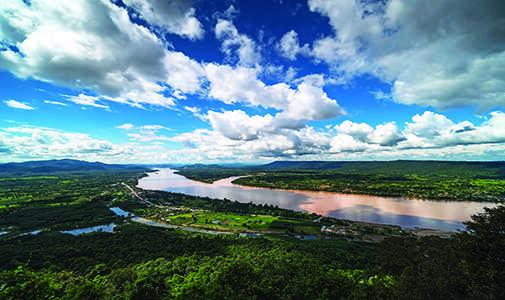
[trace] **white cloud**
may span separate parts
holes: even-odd
[[[367,140],[369,135],[373,133],[373,128],[369,125],[365,123],[357,123],[347,120],[338,125],[336,125],[335,128],[338,132],[340,134],[351,136],[360,141],[365,141]]]
[[[449,128],[455,124],[453,122],[443,115],[434,113],[430,111],[426,111],[421,115],[417,114],[412,117],[412,123],[406,123],[406,127],[405,132],[408,134],[413,134],[417,136],[424,137],[429,137],[440,136],[441,132]]]
[[[257,139],[261,131],[270,126],[273,120],[272,116],[268,114],[264,116],[248,116],[243,110],[236,110],[232,111],[226,111],[221,113],[213,111],[208,111],[207,117],[213,129],[220,133],[224,136],[232,140],[252,140]]]
[[[292,30],[284,35],[279,42],[277,47],[281,55],[291,60],[295,60],[298,54],[306,54],[304,55],[310,54],[309,44],[306,44],[300,47],[298,39],[298,35],[296,31]]]
[[[397,102],[407,104],[416,104],[441,108],[465,106],[478,106],[483,109],[505,105],[505,51],[503,43],[505,15],[501,12],[505,11],[505,3],[492,0],[479,1],[478,7],[471,1],[462,1],[455,5],[453,1],[444,0],[428,5],[423,0],[415,1],[393,0],[384,2],[346,0],[338,1],[309,0],[310,9],[328,17],[335,34],[315,41],[312,46],[312,55],[318,60],[326,62],[334,73],[344,82],[355,76],[368,73],[392,84],[392,99]]]
[[[200,109],[197,107],[195,107],[185,106],[184,109],[194,114],[200,112]]]
[[[1,140],[4,144],[8,145],[10,150],[9,157],[20,159],[62,158],[67,157],[71,157],[84,159],[103,160],[108,157],[116,157],[127,154],[132,151],[126,147],[115,145],[107,141],[93,138],[86,134],[66,132],[49,128],[29,126],[24,126],[14,127],[1,129],[2,135],[0,136]]]
[[[4,103],[8,106],[12,108],[26,110],[34,110],[34,108],[33,107],[22,102],[21,102],[14,100],[5,100]]]
[[[407,122],[404,132],[407,139],[401,146],[407,148],[440,148],[452,146],[478,144],[484,144],[505,143],[505,113],[499,111],[491,112],[486,120],[479,127],[468,121],[464,121],[459,123],[455,123],[444,116],[427,111],[421,115],[415,115],[412,119],[412,123]]]
[[[173,97],[165,95],[172,90],[176,92],[196,92],[199,88],[199,65],[181,53],[168,51],[164,43],[146,28],[132,23],[125,9],[119,7],[106,0],[94,1],[78,0],[72,1],[34,0],[28,5],[21,1],[3,1],[0,5],[0,38],[3,43],[19,48],[19,53],[9,49],[0,52],[0,68],[8,70],[20,78],[32,78],[75,89],[87,89],[101,96],[102,100],[113,101],[139,107],[146,105],[169,107],[174,105]]]
[[[68,106],[66,105],[68,104],[64,103],[58,101],[44,100],[44,103],[49,104],[61,106]]]
[[[152,142],[166,141],[170,141],[171,139],[170,137],[162,135],[157,134],[155,131],[143,131],[145,132],[135,133],[128,133],[127,135],[130,139],[131,141],[142,142],[146,143],[147,142],[153,144]]]
[[[195,93],[199,91],[205,74],[204,70],[200,64],[179,52],[167,52],[167,53],[164,59],[164,64],[167,71],[164,81],[171,86],[177,91],[180,91],[184,93]]]
[[[165,0],[124,0],[125,4],[131,7],[136,11],[150,24],[160,27],[163,31],[179,35],[191,39],[199,39],[203,37],[204,33],[202,25],[195,16],[195,10],[192,6],[192,1],[184,0],[173,0],[169,1]]]
[[[306,124],[290,127],[277,125],[278,115],[251,116],[239,110],[220,112],[209,112],[207,118],[213,129],[201,129],[176,135],[168,140],[181,143],[184,148],[204,161],[221,160],[256,160],[289,158],[308,159],[416,159],[474,159],[486,156],[495,159],[505,159],[504,153],[500,149],[505,150],[505,112],[492,112],[482,124],[475,125],[468,121],[456,123],[444,116],[427,111],[412,117],[412,122],[406,122],[404,128],[400,128],[392,121],[372,127],[368,124],[345,121],[335,126],[336,132],[330,128],[326,131],[319,131]]]
[[[298,86],[296,90],[291,89],[287,89],[285,93],[286,93],[287,106],[281,115],[286,118],[290,119],[313,120],[321,120],[334,118],[344,113],[336,101],[336,100],[329,98],[322,88],[322,87],[309,80],[302,81]]]
[[[192,132],[185,133],[175,136],[172,140],[180,143],[194,154],[198,153],[199,156],[208,160],[237,160],[248,161],[269,158],[295,157],[301,155],[309,155],[314,153],[318,153],[322,150],[330,148],[330,139],[323,133],[317,132],[312,127],[307,127],[296,130],[286,129],[277,132],[273,131],[262,131],[261,128],[254,128],[255,124],[244,122],[241,128],[236,127],[229,132],[226,128],[218,128],[214,130],[199,129]],[[246,134],[240,134],[241,129],[245,132],[256,137],[248,139]],[[255,118],[246,116],[249,120]],[[230,137],[225,136],[226,133],[232,136]],[[243,114],[234,112],[233,114]],[[224,132],[219,131],[223,129]]]
[[[210,85],[209,96],[229,104],[238,102],[248,104],[254,106],[261,106],[267,108],[272,108],[283,111],[279,116],[285,119],[306,120],[313,120],[328,119],[336,117],[343,113],[336,100],[329,98],[320,85],[324,82],[317,76],[309,76],[299,82],[295,90],[285,83],[280,83],[272,85],[266,85],[261,81],[257,79],[258,70],[244,67],[235,67],[211,64],[206,64],[205,69]]]
[[[131,141],[140,142],[150,142],[153,144],[155,144],[151,142],[155,142],[168,141],[172,138],[158,133],[161,130],[172,131],[173,129],[167,127],[162,125],[156,124],[152,124],[139,126],[135,126],[130,123],[126,123],[119,126],[116,126],[116,128],[121,129],[127,131],[126,136],[128,136]]]
[[[130,123],[126,123],[118,126],[116,126],[116,128],[125,130],[129,130],[135,127],[134,126],[134,125]]]
[[[132,138],[133,141],[121,144],[113,143],[104,139],[97,138],[85,133],[63,131],[50,128],[27,125],[0,129],[0,161],[21,161],[37,159],[54,159],[69,158],[112,163],[129,163],[133,161],[147,163],[158,163],[170,161],[176,162],[181,161],[185,162],[199,160],[198,153],[185,150],[168,150],[153,139],[151,135],[146,135],[139,138]],[[149,142],[148,145],[139,144],[138,142]],[[166,137],[159,140],[167,141]]]
[[[295,128],[275,127],[275,117],[267,115],[263,116],[250,116],[241,110],[228,112],[209,112],[208,120],[213,129],[200,129],[172,136],[161,135],[156,131],[166,129],[163,125],[152,125],[134,126],[128,123],[117,127],[130,128],[126,136],[131,140],[123,144],[117,144],[82,133],[68,132],[47,128],[26,125],[0,129],[0,160],[16,160],[60,158],[69,157],[73,158],[111,162],[162,162],[171,161],[175,162],[246,161],[255,161],[290,158],[327,160],[350,159],[447,159],[459,160],[487,158],[497,160],[505,160],[505,113],[498,111],[490,113],[481,124],[474,124],[468,121],[454,122],[442,115],[429,112],[413,116],[412,121],[405,123],[403,130],[391,122],[373,127],[365,123],[356,123],[345,121],[335,126],[337,130],[319,131],[308,125]],[[178,141],[184,148],[176,150],[167,150],[163,144]],[[398,136],[402,136],[404,140],[398,141]],[[440,124],[446,124],[447,128],[442,128]],[[436,120],[429,123],[425,123],[429,120]]]
[[[352,149],[356,149],[356,145],[360,145],[360,149],[366,149],[362,145],[371,144],[377,144],[383,146],[393,146],[405,139],[403,135],[394,122],[384,123],[386,124],[377,125],[375,129],[365,123],[357,123],[347,120],[338,125],[335,126],[339,134],[341,140],[345,142],[352,142]],[[349,137],[350,137],[354,140],[350,141]]]
[[[337,153],[346,152],[363,152],[372,147],[368,144],[355,138],[350,135],[344,134],[338,134],[332,138],[331,143],[331,152]]]
[[[201,112],[200,108],[196,107],[185,106],[184,109],[190,112],[196,117],[200,119],[205,121],[207,120],[207,116],[201,113],[200,110]]]
[[[371,135],[369,136],[370,142],[378,144],[382,146],[393,146],[406,139],[405,138],[396,125],[395,122],[389,122],[389,123],[378,125]]]
[[[80,93],[82,94],[76,95],[78,96],[73,95],[69,95],[67,96],[68,100],[74,103],[87,106],[91,106],[99,108],[108,109],[110,108],[106,105],[104,105],[96,102],[100,100],[100,97],[96,96],[91,96],[87,95]]]
[[[140,127],[141,129],[150,130],[156,130],[154,131],[161,130],[165,130],[172,131],[173,129],[166,127],[162,125],[152,124],[154,125],[144,125]]]
[[[244,34],[240,34],[237,29],[231,21],[222,19],[218,19],[215,29],[216,38],[220,39],[222,42],[222,46],[221,50],[227,55],[230,60],[235,55],[238,59],[239,64],[247,66],[258,64],[261,60],[260,49],[253,40]],[[235,54],[235,48],[237,49]]]

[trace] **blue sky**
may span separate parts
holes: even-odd
[[[71,158],[118,163],[180,163],[263,162],[275,160],[384,160],[402,159],[505,160],[505,2],[496,0],[474,1],[441,0],[436,2],[391,0],[293,1],[84,0],[66,1],[44,0],[14,1],[0,3],[0,162],[61,158]]]

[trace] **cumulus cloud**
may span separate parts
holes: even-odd
[[[8,70],[21,78],[32,78],[75,89],[85,89],[90,90],[101,96],[101,100],[113,101],[139,107],[146,105],[169,107],[174,105],[173,97],[165,95],[171,91],[194,92],[199,88],[199,65],[181,53],[167,50],[164,44],[146,28],[132,23],[126,10],[115,5],[108,1],[88,1],[84,0],[66,1],[32,0],[29,5],[21,1],[3,1],[0,5],[0,39],[3,45],[8,46],[0,52],[0,68]]]
[[[147,145],[140,144],[135,141],[122,144],[113,143],[103,139],[96,138],[86,133],[70,132],[50,128],[27,125],[0,129],[0,161],[22,161],[36,159],[54,159],[69,158],[93,161],[101,161],[111,163],[131,163],[132,161],[157,163],[171,161],[178,162],[197,161],[203,158],[199,153],[189,150],[167,150],[161,145],[152,142]]]
[[[252,68],[242,67],[235,67],[212,64],[206,64],[205,69],[210,85],[209,96],[229,104],[236,103],[243,103],[255,106],[261,106],[265,108],[273,108],[282,111],[280,117],[287,119],[304,120],[317,120],[334,118],[344,113],[338,104],[336,100],[329,98],[321,86],[322,80],[314,80],[315,77],[308,77],[300,81],[296,88],[292,88],[288,85],[284,83],[280,83],[272,85],[267,85],[258,79],[258,70]]]
[[[381,146],[393,146],[406,139],[393,121],[385,124],[377,125],[375,129],[365,123],[357,123],[347,120],[336,126],[335,127],[339,134],[334,144],[339,142],[341,139],[345,144],[347,141],[353,150],[357,149],[362,150],[367,149],[366,144],[377,144]]]
[[[201,129],[173,136],[170,141],[180,142],[185,149],[205,160],[212,160],[218,158],[220,153],[224,157],[234,160],[238,159],[251,160],[292,158],[319,159],[396,159],[400,158],[411,159],[474,159],[489,152],[491,157],[503,159],[503,153],[498,149],[505,149],[505,112],[493,112],[479,125],[466,121],[456,123],[442,115],[428,111],[412,116],[412,122],[406,122],[402,128],[393,122],[389,122],[373,127],[365,123],[357,123],[347,120],[334,126],[334,130],[320,131],[307,124],[290,127],[280,127],[276,125],[277,115],[251,116],[239,110],[221,112],[208,112],[207,119],[213,129]]]
[[[505,159],[505,113],[497,111],[488,114],[481,124],[474,124],[468,121],[455,122],[442,115],[428,111],[414,116],[401,128],[390,122],[373,127],[368,124],[345,121],[335,126],[336,130],[320,131],[307,124],[301,127],[270,130],[275,120],[274,116],[251,116],[242,111],[209,112],[208,122],[213,124],[211,129],[200,129],[172,136],[160,135],[159,130],[168,130],[162,125],[156,124],[136,126],[128,123],[118,126],[129,130],[125,132],[131,140],[125,144],[116,144],[103,139],[98,139],[84,133],[68,132],[47,128],[26,125],[0,129],[0,159],[17,160],[70,157],[74,158],[112,162],[126,162],[131,161],[160,162],[173,161],[180,162],[241,160],[250,161],[292,158],[319,159],[414,159],[478,159],[484,156],[500,160]],[[167,150],[162,144],[166,142],[179,142],[184,148],[175,150]],[[233,127],[226,127],[225,119],[233,120]],[[398,136],[404,137],[398,142]]]
[[[379,125],[376,128],[369,137],[371,142],[378,144],[382,146],[393,146],[406,139],[399,130],[394,122],[390,122],[385,124]]]
[[[199,39],[203,37],[204,31],[201,23],[195,16],[195,10],[192,6],[192,1],[184,0],[173,0],[169,1],[165,0],[124,0],[124,3],[135,10],[139,15],[149,23],[158,27],[165,32],[176,34],[191,39]]]
[[[103,159],[104,157],[126,155],[130,150],[125,147],[113,144],[107,141],[93,138],[86,134],[66,132],[48,128],[30,126],[26,125],[24,126],[14,127],[1,129],[0,141],[6,145],[8,145],[11,152],[9,155],[14,158],[30,159],[71,157]]]
[[[412,119],[413,122],[407,122],[404,132],[407,139],[401,146],[407,148],[438,148],[461,145],[505,143],[505,113],[499,111],[491,112],[486,120],[479,126],[467,121],[456,123],[442,115],[427,111],[421,115],[415,115]]]
[[[417,114],[412,117],[412,123],[407,122],[405,132],[408,134],[413,134],[420,137],[431,137],[440,136],[441,132],[449,128],[455,124],[445,116],[441,114],[434,113],[430,111],[426,111],[421,115]]]
[[[295,60],[298,54],[309,54],[310,52],[309,46],[310,45],[306,44],[300,47],[298,39],[298,35],[296,31],[292,30],[284,35],[279,42],[277,47],[281,55],[291,60]]]
[[[167,52],[164,58],[163,62],[167,72],[165,76],[164,81],[177,91],[184,93],[195,93],[199,91],[205,75],[204,69],[200,64],[179,52]]]
[[[227,55],[230,60],[237,59],[239,64],[247,66],[258,64],[261,60],[260,49],[253,40],[244,34],[240,34],[235,26],[231,21],[223,19],[218,19],[215,29],[216,38],[222,41],[222,45],[221,50]]]
[[[252,140],[257,139],[260,131],[271,124],[273,117],[268,114],[264,116],[248,116],[243,110],[235,110],[233,111],[226,111],[221,113],[213,111],[208,111],[207,117],[213,129],[219,132],[229,139],[236,140]]]
[[[282,131],[264,131],[253,128],[253,124],[243,124],[243,130],[255,136],[255,138],[247,138],[247,135],[241,135],[237,134],[240,129],[236,128],[230,132],[226,131],[222,132],[218,129],[214,130],[200,129],[174,136],[171,140],[178,142],[193,153],[210,160],[220,159],[223,160],[234,160],[238,159],[248,161],[269,158],[274,158],[293,157],[301,155],[308,155],[321,152],[322,149],[329,149],[330,145],[330,139],[323,133],[318,132],[310,127],[306,127],[296,130],[286,129]],[[224,136],[226,134],[232,135],[230,137]]]
[[[368,140],[368,136],[371,135],[374,130],[371,126],[365,123],[357,123],[347,120],[340,124],[335,126],[335,129],[341,134],[351,136],[360,141],[364,141]]]
[[[7,100],[3,102],[8,106],[12,108],[26,110],[34,110],[34,108],[33,107],[22,102],[21,102],[14,100]]]
[[[363,152],[370,148],[371,146],[365,142],[359,140],[350,135],[346,134],[338,134],[332,138],[331,143],[331,152],[335,153],[348,152]]]
[[[329,18],[329,22],[334,30],[334,35],[324,37],[315,41],[312,46],[312,54],[317,60],[326,62],[337,76],[346,81],[355,76],[368,73],[392,84],[392,99],[397,102],[407,104],[416,104],[441,108],[465,106],[478,106],[483,109],[505,105],[505,51],[502,38],[505,34],[505,2],[490,0],[476,2],[443,0],[427,5],[425,1],[405,1],[401,0],[381,1],[357,1],[353,0],[337,1],[309,0],[309,8]]]

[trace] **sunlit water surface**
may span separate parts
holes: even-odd
[[[399,225],[405,228],[427,228],[450,231],[464,229],[463,221],[469,220],[471,215],[482,212],[484,207],[495,207],[495,203],[488,203],[464,201],[437,201],[374,196],[325,192],[286,190],[240,186],[230,183],[238,177],[231,177],[208,184],[191,180],[177,174],[171,169],[160,169],[139,180],[138,187],[149,190],[160,190],[197,196],[233,200],[245,203],[265,204],[276,205],[283,208],[319,214],[344,219],[374,223]]]

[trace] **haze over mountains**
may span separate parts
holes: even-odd
[[[131,170],[133,171],[141,167],[133,165],[111,164],[107,164],[100,162],[91,162],[79,160],[67,159],[63,159],[61,160],[54,160],[32,161],[17,163],[12,163],[0,164],[0,173],[6,172],[21,173],[47,173],[67,171],[102,171],[125,170]]]
[[[178,164],[154,164],[150,165],[140,164],[108,164],[96,161],[92,162],[80,160],[68,159],[55,160],[27,161],[25,162],[0,164],[0,173],[4,172],[47,173],[65,171],[97,171],[130,170],[140,169],[148,167],[156,168],[157,167],[190,169],[207,168],[223,169],[236,168],[240,169],[287,170],[324,170],[328,169],[344,171],[372,171],[377,172],[383,169],[387,174],[396,170],[403,173],[410,169],[417,172],[428,172],[433,173],[439,171],[443,173],[450,172],[455,174],[465,169],[473,171],[491,171],[499,177],[503,176],[505,179],[505,162],[478,162],[456,161],[431,161],[409,160],[381,161],[276,161],[265,164],[190,164],[186,165]]]

